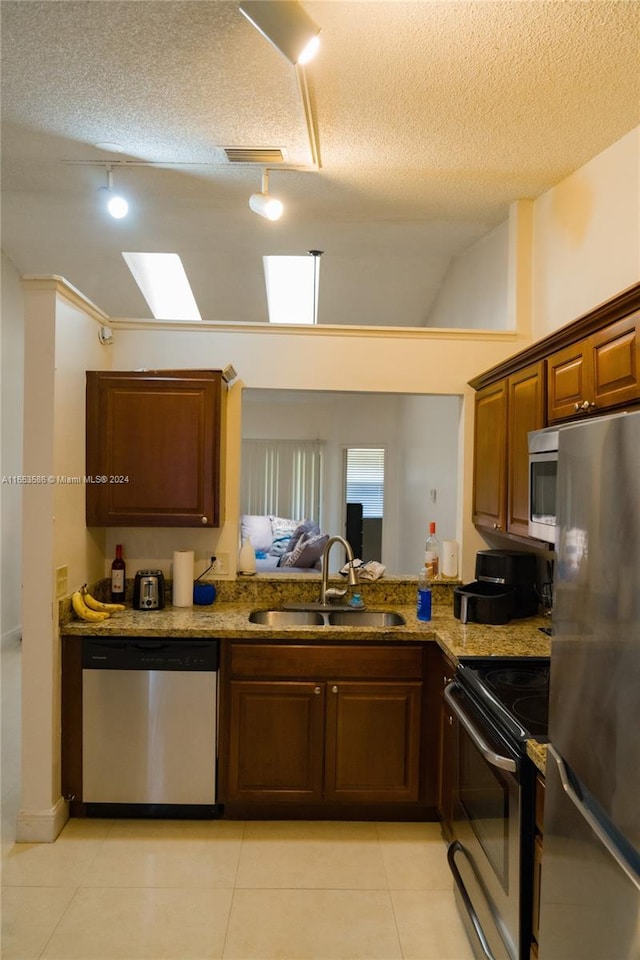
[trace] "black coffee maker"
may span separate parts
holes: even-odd
[[[538,597],[536,589],[537,557],[535,553],[494,549],[479,551],[476,556],[475,581],[454,588],[454,616],[463,623],[469,622],[498,625],[506,623],[513,619],[535,616],[538,612]]]

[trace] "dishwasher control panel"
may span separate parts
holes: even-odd
[[[139,638],[119,637],[87,637],[83,639],[82,656],[82,670],[152,670],[175,671],[217,671],[219,666],[219,643],[218,639],[200,638]]]

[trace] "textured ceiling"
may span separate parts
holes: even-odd
[[[261,255],[323,249],[320,307],[322,323],[422,324],[451,259],[507,217],[508,205],[517,198],[535,198],[640,123],[640,3],[594,0],[359,2],[308,0],[303,6],[321,27],[322,50],[306,72],[317,123],[320,168],[313,167],[295,69],[241,16],[236,2],[76,0],[2,0],[2,245],[21,273],[61,274],[113,316],[148,317],[148,309],[121,257],[121,250],[175,251],[181,255],[204,319],[220,321],[266,321]],[[249,212],[248,196],[260,188],[261,167],[228,164],[223,147],[270,146],[284,149],[288,168],[272,171],[269,188],[286,202],[286,217],[275,225]],[[131,216],[119,224],[104,217],[95,190],[106,182],[105,167],[82,162],[115,160],[114,182],[132,201]],[[106,141],[120,144],[125,153],[114,155],[94,145]]]

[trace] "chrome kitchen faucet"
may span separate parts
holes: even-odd
[[[358,582],[355,569],[353,565],[354,557],[352,548],[348,541],[340,536],[334,536],[329,538],[323,549],[322,558],[322,570],[321,587],[319,599],[319,603],[324,606],[330,601],[339,599],[343,597],[347,594],[347,589],[329,588],[328,584],[329,568],[328,560],[331,547],[335,543],[341,543],[345,549],[347,555],[348,565],[348,583],[349,587],[358,587]]]

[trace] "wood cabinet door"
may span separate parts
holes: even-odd
[[[454,835],[453,826],[453,812],[454,794],[456,783],[456,761],[458,750],[458,723],[452,712],[444,701],[441,712],[441,727],[440,750],[438,807],[444,833],[448,839],[453,839]]]
[[[230,715],[232,719],[228,737],[227,776],[227,796],[222,800],[281,801],[316,801],[322,798],[325,685],[312,682],[282,681],[230,681]]]
[[[592,412],[597,413],[615,406],[624,406],[635,402],[640,399],[640,310],[633,314],[595,334],[590,339],[591,360],[593,367],[593,395],[591,399],[595,405]]]
[[[504,531],[506,527],[506,488],[507,476],[506,461],[507,439],[507,381],[503,380],[477,391],[475,398],[473,521],[477,526]]]
[[[593,370],[590,358],[588,340],[582,340],[555,353],[546,359],[547,375],[547,418],[550,423],[579,416],[580,406],[593,398]]]
[[[325,778],[325,800],[355,802],[418,801],[419,790],[422,682],[335,682],[327,681],[327,703]]]
[[[86,485],[87,525],[212,527],[220,524],[220,453],[221,375],[214,371],[167,371],[147,373],[127,372],[87,372],[87,416],[86,455],[87,473],[95,479]]]
[[[508,378],[508,436],[507,455],[508,459],[507,480],[507,531],[513,534],[528,537],[529,495],[529,477],[528,432],[539,429],[545,425],[544,363],[540,362],[527,367]]]

